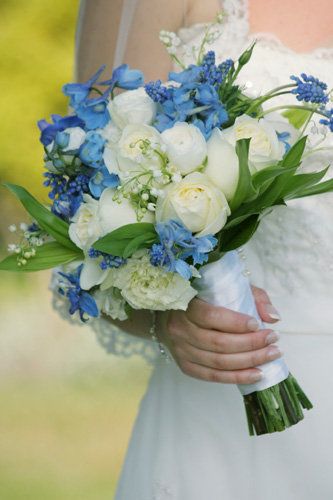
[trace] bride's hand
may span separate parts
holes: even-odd
[[[197,299],[193,299],[186,312],[178,311],[172,311],[167,315],[161,317],[162,340],[167,346],[181,370],[186,374],[195,378],[215,382],[239,384],[248,384],[260,380],[262,372],[254,367],[282,356],[280,350],[271,344],[278,340],[278,334],[271,329],[259,330],[258,322],[249,316],[221,307],[216,307]],[[274,323],[279,320],[279,315],[272,305],[268,296],[264,290],[253,287],[254,294],[258,311],[264,322]]]

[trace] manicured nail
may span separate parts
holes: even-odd
[[[276,311],[275,307],[270,304],[266,304],[265,306],[265,310],[267,314],[268,314],[271,319],[276,320],[281,320],[281,317],[277,310]]]
[[[248,321],[247,326],[250,331],[257,331],[259,328],[259,322],[254,318],[252,318]]]
[[[263,375],[262,371],[260,370],[259,370],[255,373],[251,373],[250,377],[251,383],[254,383],[262,379]]]
[[[276,359],[282,356],[283,352],[277,346],[273,346],[271,347],[270,347],[267,354],[269,359],[271,360]]]
[[[278,332],[274,331],[275,332],[270,332],[266,337],[266,345],[272,344],[273,343],[279,340],[280,336]]]

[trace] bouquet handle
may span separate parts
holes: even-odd
[[[258,366],[263,375],[261,380],[255,383],[237,385],[244,399],[250,434],[263,434],[282,430],[304,419],[302,408],[311,409],[312,405],[300,387],[295,378],[291,375],[283,357]],[[255,302],[248,277],[237,251],[232,251],[227,253],[217,261],[207,264],[200,269],[201,278],[197,278],[194,283],[199,298],[211,304],[228,308],[255,317],[263,327],[263,325],[256,308]]]

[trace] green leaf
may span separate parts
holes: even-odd
[[[68,232],[69,225],[58,217],[56,216],[39,202],[24,188],[20,186],[8,183],[3,185],[12,192],[21,202],[24,207],[28,212],[38,223],[42,229],[43,229],[58,242],[67,248],[73,250],[77,250],[76,245],[69,239]]]
[[[308,110],[300,109],[289,109],[282,113],[284,117],[288,119],[289,123],[295,127],[295,128],[300,129],[306,122],[310,116],[313,112]]]
[[[248,159],[250,139],[242,139],[236,142],[236,151],[239,161],[239,177],[236,191],[234,196],[230,203],[231,211],[235,211],[244,201],[257,194],[253,186],[251,173],[248,164]]]
[[[297,198],[297,193],[307,188],[313,187],[313,186],[318,184],[322,178],[326,175],[329,166],[321,171],[313,173],[299,174],[294,176],[285,184],[281,193],[281,196],[285,199],[293,198]]]
[[[134,252],[142,248],[149,248],[153,243],[157,241],[157,237],[156,233],[150,232],[147,233],[139,236],[138,236],[129,242],[127,246],[125,248],[123,252],[123,257],[126,258],[130,257]]]
[[[296,195],[288,199],[298,198],[322,194],[333,191],[333,179],[330,179],[330,180],[320,183],[311,187],[303,188],[302,190],[298,191]]]
[[[97,250],[117,256],[123,257],[126,247],[136,238],[145,236],[149,234],[151,238],[152,233],[156,236],[156,232],[153,223],[133,223],[121,227],[109,233],[93,244],[93,248]]]
[[[289,167],[289,168],[273,165],[275,166],[268,167],[257,172],[253,175],[252,180],[254,186],[257,190],[264,185],[269,181],[274,179],[282,174],[289,172],[292,174],[294,173],[297,167]]]
[[[36,255],[27,260],[27,264],[18,267],[17,260],[17,254],[12,254],[0,262],[0,270],[6,271],[27,272],[31,272],[43,270],[55,267],[59,265],[68,263],[75,260],[82,260],[84,257],[83,252],[78,250],[72,250],[65,247],[56,242],[50,242],[36,248]]]
[[[281,166],[286,168],[291,167],[295,167],[299,165],[301,161],[305,147],[307,138],[307,136],[304,136],[296,142],[290,149],[286,154],[280,163]]]
[[[242,246],[249,241],[257,229],[259,224],[259,215],[252,215],[236,227],[226,230],[222,229],[220,242],[219,249],[223,252],[231,251],[238,248]]]

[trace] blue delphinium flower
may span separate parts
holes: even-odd
[[[106,140],[98,133],[93,131],[89,131],[86,136],[85,140],[81,147],[80,146],[79,156],[81,160],[84,164],[93,168],[101,168],[104,164],[103,157],[104,147]]]
[[[114,188],[118,186],[120,182],[118,175],[114,174],[110,174],[106,167],[101,167],[93,176],[89,182],[89,189],[91,193],[95,198],[99,199],[104,189],[111,187]]]
[[[285,131],[280,133],[276,131],[277,136],[279,141],[284,144],[285,150],[285,152],[288,152],[291,147],[290,143],[287,141],[290,140],[291,136],[290,132]]]
[[[70,116],[62,117],[58,115],[51,115],[53,123],[49,123],[44,119],[38,121],[38,126],[41,132],[40,140],[43,145],[47,146],[52,143],[55,139],[57,133],[62,131],[67,128],[76,127],[84,128],[84,123],[79,117],[74,115]]]
[[[297,76],[293,75],[290,78],[296,82],[296,88],[292,89],[291,92],[292,94],[296,95],[297,100],[319,104],[325,104],[328,102],[329,98],[326,92],[327,88],[327,84],[312,76],[301,73],[301,78]]]
[[[100,76],[104,70],[106,66],[102,65],[97,71],[90,79],[83,83],[69,83],[63,86],[63,91],[64,95],[70,97],[70,104],[74,109],[80,104],[85,101],[89,94],[91,89],[98,80]]]
[[[80,283],[80,276],[83,266],[82,264],[72,273],[67,273],[59,272],[59,275],[63,277],[66,281],[59,284],[59,293],[67,297],[70,303],[69,313],[72,315],[78,310],[81,321],[85,322],[89,319],[85,316],[98,317],[99,311],[96,302],[91,294],[81,288]]]
[[[190,279],[193,274],[193,270],[190,264],[186,262],[186,259],[190,259],[193,265],[202,264],[208,260],[208,253],[212,251],[218,240],[212,235],[200,237],[194,237],[191,232],[180,223],[174,220],[157,223],[155,227],[157,233],[159,237],[160,242],[153,245],[150,251],[150,257],[152,265],[165,267],[169,272],[176,272],[186,279]]]
[[[110,120],[110,115],[107,106],[108,102],[109,88],[103,94],[97,97],[88,98],[78,104],[75,105],[75,111],[77,115],[83,122],[86,130],[94,130],[98,128],[103,128]]]
[[[102,259],[99,264],[99,265],[102,270],[105,270],[109,268],[117,268],[126,263],[126,259],[124,259],[121,257],[116,256],[102,252],[93,248],[90,248],[88,252],[89,257],[92,258],[97,258],[102,257]]]
[[[327,117],[326,119],[324,118],[320,120],[320,123],[325,125],[329,127],[330,131],[333,132],[333,108],[327,111]]]
[[[127,64],[123,64],[118,67],[114,69],[112,75],[111,79],[101,82],[101,85],[105,85],[110,86],[111,90],[116,87],[128,90],[136,89],[144,84],[144,77],[142,71],[135,69],[131,69]]]

